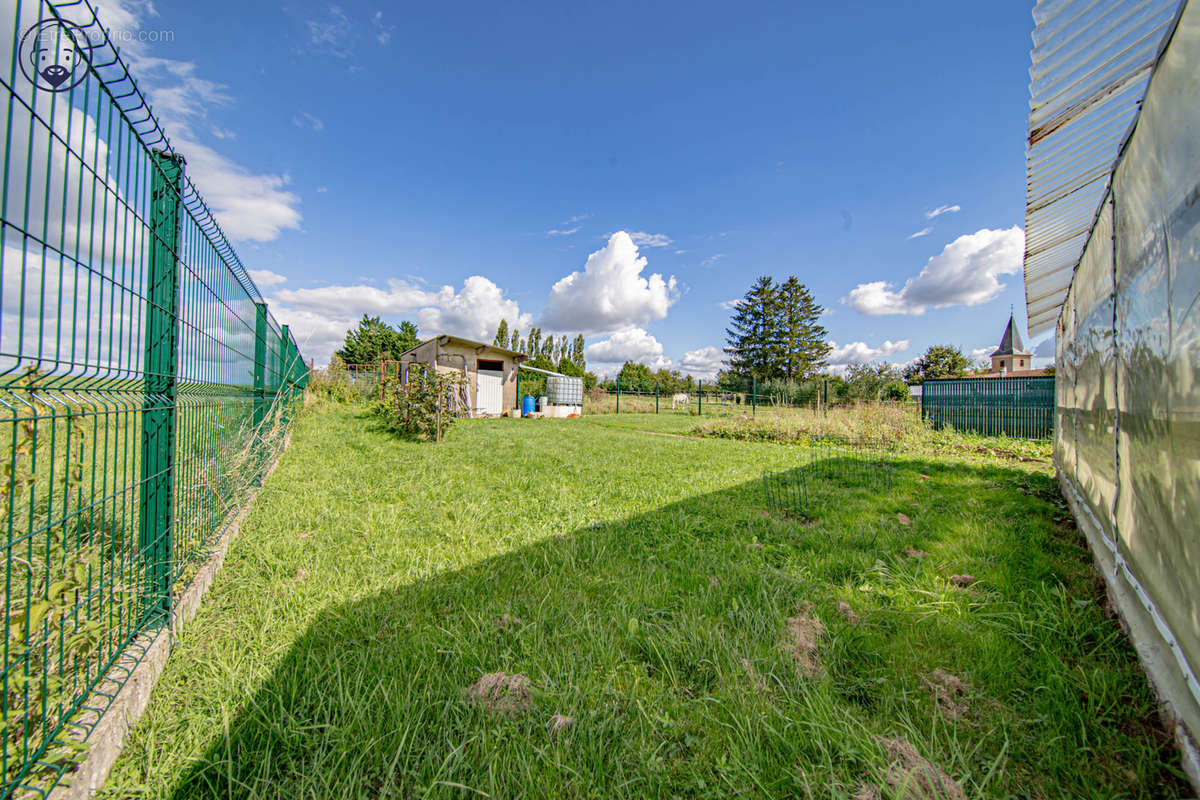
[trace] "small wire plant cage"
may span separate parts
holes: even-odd
[[[823,437],[814,437],[802,440],[798,445],[803,451],[800,465],[784,471],[768,471],[763,473],[763,488],[767,509],[788,517],[811,518],[822,505],[850,491],[876,492],[891,487],[894,481],[892,455],[893,445],[882,440],[853,440]]]

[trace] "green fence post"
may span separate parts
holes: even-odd
[[[702,415],[702,405],[703,385],[702,381],[698,381],[698,416]]]
[[[620,383],[619,376],[616,380],[616,413],[619,414],[620,410]]]
[[[144,569],[146,606],[151,619],[169,619],[172,571],[172,509],[175,436],[176,365],[178,345],[178,280],[177,257],[180,239],[180,210],[184,163],[183,156],[155,150],[152,154],[151,201],[149,226],[151,237],[145,309],[144,366],[144,408],[142,414],[141,459],[139,505],[139,551]]]
[[[277,402],[283,404],[290,395],[290,334],[288,325],[281,325],[280,345],[279,384],[277,395]]]
[[[659,412],[659,382],[656,381],[655,388],[655,398],[656,402],[655,413],[658,414]]]
[[[258,435],[265,418],[266,404],[267,312],[266,304],[260,302],[256,304],[256,333],[254,357],[254,396],[253,423],[255,434]]]
[[[756,416],[756,405],[757,391],[756,376],[752,376],[752,416]]]

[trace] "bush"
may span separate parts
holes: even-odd
[[[893,381],[886,384],[882,391],[882,400],[887,401],[906,401],[911,399],[911,394],[908,387],[904,382],[898,381]]]
[[[413,364],[409,366],[407,383],[389,375],[382,383],[373,409],[388,430],[422,439],[440,439],[456,418],[467,416],[469,411],[465,395],[466,381],[461,373],[441,373],[427,364]]]
[[[325,400],[337,403],[349,403],[363,400],[363,392],[353,384],[342,360],[336,354],[331,357],[328,367],[322,370],[311,370],[307,390],[310,397],[316,400]]]

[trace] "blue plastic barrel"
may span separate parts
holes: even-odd
[[[522,416],[527,416],[535,411],[535,400],[533,396],[526,395],[522,399]]]

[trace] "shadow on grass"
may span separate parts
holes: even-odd
[[[1096,601],[1089,555],[1077,532],[1055,521],[1064,514],[1052,478],[1003,467],[900,461],[888,493],[843,486],[801,523],[767,513],[757,480],[610,523],[586,527],[328,610],[294,644],[273,674],[244,698],[240,714],[176,783],[173,797],[605,797],[852,796],[861,783],[881,783],[886,763],[878,736],[904,737],[967,784],[970,796],[1162,796],[1178,788],[1178,761],[1150,731],[1130,728],[1153,718],[1153,702],[1130,649]],[[527,675],[533,692],[524,714],[492,714],[471,705],[465,690],[484,674],[502,672]],[[785,647],[787,621],[806,600],[824,624],[818,676],[805,677]],[[971,687],[969,719],[953,721],[940,714],[921,677],[938,668],[962,675]],[[850,601],[862,620],[853,626],[836,612],[840,600]],[[950,584],[948,575],[969,572],[979,580],[967,589]],[[550,728],[555,714],[574,719],[556,735]],[[904,558],[906,547],[927,551],[926,558]]]

